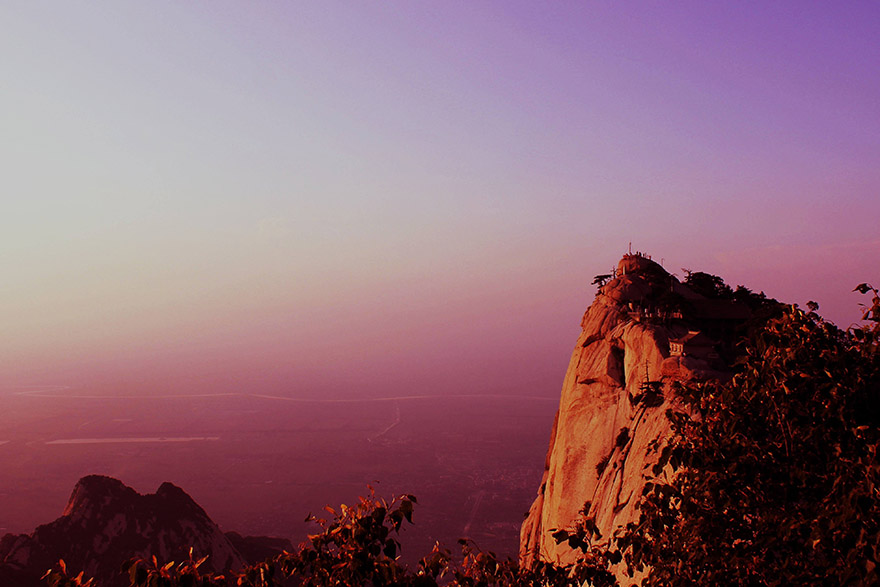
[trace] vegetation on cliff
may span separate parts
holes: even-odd
[[[607,560],[620,561],[629,577],[641,577],[641,585],[758,585],[825,584],[867,585],[879,582],[877,563],[880,548],[880,464],[876,458],[880,439],[880,297],[875,289],[863,283],[856,290],[875,294],[863,317],[869,324],[842,330],[820,318],[812,302],[806,311],[793,306],[752,333],[744,343],[735,376],[728,382],[714,381],[677,386],[684,409],[668,412],[674,433],[652,473],[658,477],[646,485],[638,520],[614,536],[608,549],[599,549]],[[556,536],[591,555],[594,543],[606,544],[587,518]]]

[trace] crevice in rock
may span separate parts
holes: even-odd
[[[626,388],[625,357],[625,350],[621,347],[612,347],[609,364],[609,375],[621,388]]]

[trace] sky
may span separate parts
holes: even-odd
[[[630,247],[650,254],[676,275],[700,269],[794,304],[815,300],[825,316],[844,328],[859,317],[857,283],[878,283],[880,196],[880,5],[876,2],[414,2],[157,2],[4,2],[0,8],[0,187],[0,388],[57,384],[114,394],[271,392],[306,397],[347,397],[459,393],[556,396],[585,310],[594,297],[593,275],[607,272]]]

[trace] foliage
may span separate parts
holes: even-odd
[[[648,379],[646,373],[646,379],[640,384],[639,391],[634,395],[630,394],[628,397],[630,404],[635,407],[641,405],[646,408],[659,407],[665,400],[663,392],[663,385],[662,381],[653,381]]]
[[[303,586],[431,584],[415,581],[398,559],[400,544],[396,537],[404,520],[411,523],[416,499],[410,495],[402,495],[389,502],[376,497],[371,487],[369,497],[362,497],[355,507],[342,506],[338,513],[331,507],[324,508],[335,517],[329,522],[310,515],[306,521],[317,521],[324,531],[309,536],[309,541],[297,553],[287,553],[275,559],[275,563],[285,576],[295,575],[301,577]],[[263,587],[261,582],[243,584]]]
[[[778,304],[774,299],[766,297],[763,292],[755,293],[743,285],[739,285],[733,290],[721,277],[708,273],[684,269],[686,275],[684,283],[693,291],[709,299],[719,299],[735,301],[746,305],[753,311],[764,309],[775,309]]]
[[[612,277],[612,274],[600,274],[595,276],[592,282],[592,285],[596,285],[600,287],[604,286]]]
[[[307,520],[316,522],[322,530],[293,552],[286,552],[236,573],[217,574],[199,572],[207,557],[196,560],[190,548],[189,559],[179,564],[174,562],[162,563],[156,557],[131,559],[124,569],[132,587],[278,587],[289,585],[308,587],[325,587],[341,585],[362,586],[436,587],[441,584],[456,587],[488,587],[545,585],[549,587],[571,587],[599,577],[598,585],[612,585],[613,577],[605,570],[586,563],[572,566],[557,566],[542,562],[529,569],[520,568],[515,559],[500,560],[495,553],[481,551],[474,542],[466,539],[460,540],[461,556],[456,558],[449,550],[438,545],[411,570],[399,560],[400,544],[397,537],[404,522],[412,523],[416,498],[410,495],[398,496],[389,501],[376,497],[371,487],[369,496],[360,498],[358,504],[352,507],[342,505],[339,509],[325,508],[332,516],[331,520],[318,519],[310,515]],[[91,580],[83,581],[82,574],[70,580],[62,560],[61,567],[46,574],[50,587],[92,587]]]
[[[720,277],[703,272],[684,269],[686,276],[684,283],[695,292],[708,298],[713,299],[733,299],[734,292]]]
[[[69,575],[65,561],[63,559],[58,561],[58,564],[43,575],[42,580],[46,582],[49,587],[93,587],[93,579],[89,578],[85,578],[83,571],[72,577]]]
[[[880,324],[880,293],[877,289],[866,283],[863,283],[856,286],[853,291],[857,291],[862,294],[873,293],[871,305],[869,306],[863,305],[864,311],[862,318],[862,320],[869,320]]]
[[[199,567],[204,564],[208,557],[203,557],[197,560],[193,558],[193,549],[190,547],[188,559],[178,564],[172,561],[164,564],[159,563],[156,556],[152,556],[149,560],[137,558],[131,559],[124,569],[130,580],[130,584],[134,586],[151,587],[219,587],[227,585],[226,576],[210,573],[203,573],[199,571]]]
[[[880,428],[880,295],[864,283],[856,290],[873,291],[875,300],[864,316],[875,322],[843,331],[819,318],[812,303],[808,312],[792,307],[749,338],[732,381],[682,385],[676,391],[685,401],[685,410],[669,413],[675,435],[662,451],[660,461],[653,472],[658,478],[646,485],[639,520],[620,533],[606,555],[623,557],[629,573],[648,572],[644,585],[771,585],[832,583],[866,585],[880,581],[876,567],[880,546],[880,464],[877,460]]]
[[[592,502],[586,502],[580,512],[580,516],[569,528],[552,530],[552,537],[558,543],[566,542],[572,550],[579,550],[581,554],[577,562],[569,571],[569,575],[577,577],[578,585],[590,585],[594,587],[611,587],[619,585],[615,576],[610,569],[623,560],[619,550],[607,548],[602,541],[603,537],[593,517],[589,515]]]

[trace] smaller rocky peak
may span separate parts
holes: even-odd
[[[129,502],[140,497],[138,493],[118,480],[111,477],[99,475],[90,475],[79,479],[72,492],[62,516],[72,517],[77,516],[92,517],[102,509],[111,503]]]
[[[155,502],[155,509],[172,515],[181,518],[195,516],[207,519],[208,517],[204,511],[189,494],[179,487],[169,482],[163,482],[158,489],[155,494],[144,496]]]
[[[60,559],[64,559],[70,568],[81,570],[105,587],[124,587],[129,584],[128,577],[118,572],[124,562],[134,556],[155,555],[164,561],[183,560],[191,546],[199,555],[209,557],[204,568],[216,572],[241,569],[247,562],[236,547],[195,501],[182,489],[171,483],[163,483],[155,493],[141,494],[114,478],[92,475],[81,479],[75,486],[63,515],[50,523],[39,526],[30,535],[8,536],[0,539],[0,587],[39,587],[43,573]],[[258,555],[279,547],[272,539],[257,537],[238,540]],[[280,541],[280,549],[285,548],[287,541]]]
[[[184,490],[170,482],[165,481],[161,484],[155,494],[165,500],[171,501],[188,502],[194,501],[192,499]]]

